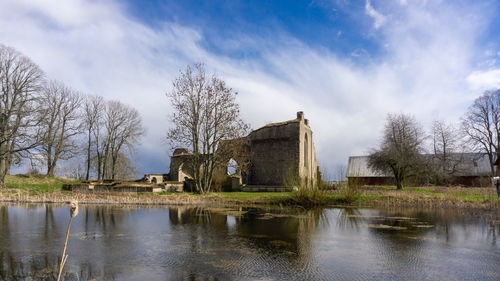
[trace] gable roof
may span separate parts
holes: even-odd
[[[488,156],[482,153],[453,153],[449,156],[459,163],[456,166],[456,171],[455,176],[490,176],[491,172]],[[368,162],[369,156],[351,156],[349,158],[346,173],[346,177],[393,177],[392,173],[383,173],[369,168]],[[432,154],[425,154],[424,156],[431,159],[435,156]]]
[[[350,156],[348,162],[346,173],[346,177],[393,177],[393,174],[386,174],[369,168],[368,161],[370,156]]]

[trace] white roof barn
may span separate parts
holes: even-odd
[[[491,175],[490,163],[487,155],[482,153],[454,153],[449,155],[456,164],[455,168],[456,172],[454,175],[458,177],[486,177]],[[351,156],[349,158],[346,173],[346,178],[362,177],[366,178],[375,177],[393,177],[392,173],[384,173],[371,169],[368,164],[369,156]],[[427,154],[424,156],[437,161],[432,154]]]

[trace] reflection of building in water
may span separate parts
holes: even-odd
[[[304,118],[303,112],[297,112],[297,119],[276,123],[272,123],[251,132],[247,137],[239,139],[226,141],[221,146],[225,148],[232,147],[233,153],[227,155],[228,167],[223,167],[217,170],[218,176],[227,176],[229,171],[233,170],[240,177],[245,190],[250,191],[266,190],[271,191],[284,191],[283,187],[298,184],[309,187],[315,187],[317,179],[317,164],[312,132],[308,120]],[[169,180],[182,182],[192,178],[193,172],[190,160],[192,155],[186,148],[177,148],[171,158]]]
[[[231,209],[227,208],[209,208],[182,206],[169,208],[169,220],[172,225],[189,225],[195,229],[203,229],[203,231],[193,230],[189,235],[192,244],[197,246],[201,238],[205,240],[208,236],[210,241],[226,240],[229,236],[238,238],[239,251],[244,251],[264,250],[270,253],[278,253],[285,252],[291,254],[290,258],[298,265],[307,264],[313,254],[312,250],[311,239],[316,231],[324,210],[319,209],[304,211],[287,210],[283,212],[275,211],[271,213],[260,209],[244,208]]]

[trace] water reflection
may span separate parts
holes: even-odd
[[[392,209],[377,210],[348,208],[342,209],[316,209],[312,210],[261,208],[209,208],[195,207],[147,208],[100,206],[81,206],[81,214],[73,222],[68,252],[69,256],[65,274],[66,280],[320,280],[378,280],[383,279],[402,280],[478,279],[483,280],[499,280],[500,276],[497,266],[500,262],[500,247],[497,237],[500,230],[499,214],[480,212],[476,213],[450,210]],[[12,205],[0,204],[0,280],[54,280],[68,217],[67,207],[55,205]]]

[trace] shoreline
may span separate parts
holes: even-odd
[[[305,208],[301,204],[294,201],[292,193],[242,193],[238,192],[224,193],[212,193],[205,195],[201,195],[185,193],[172,193],[168,194],[111,192],[89,193],[58,191],[38,192],[33,190],[9,189],[0,190],[0,203],[55,204],[66,204],[73,200],[78,200],[80,204],[91,205],[110,205],[165,206],[250,206],[261,207],[272,206]],[[484,195],[485,200],[467,200],[444,195],[432,196],[409,190],[396,191],[361,188],[358,196],[351,202],[346,201],[340,191],[325,192],[323,203],[312,207],[332,207],[379,208],[396,207],[407,208],[458,209],[494,211],[500,212],[500,201],[489,194]]]

